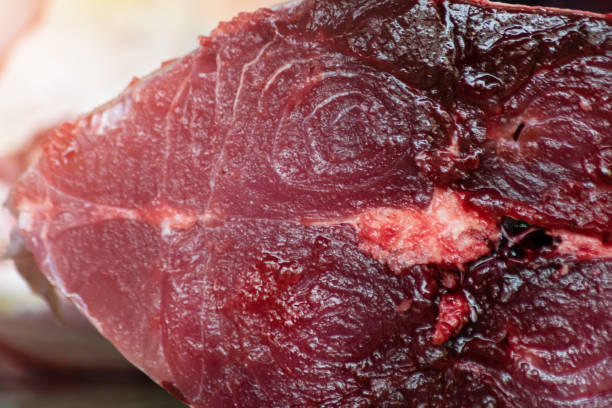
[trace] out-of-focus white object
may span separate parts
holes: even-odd
[[[240,11],[247,11],[275,3],[274,0],[223,1],[213,0],[47,0],[40,21],[26,33],[12,49],[0,79],[0,153],[15,148],[35,132],[82,112],[86,112],[117,95],[130,81],[134,75],[144,75],[158,67],[161,61],[187,53],[197,46],[197,36],[207,34],[222,20],[227,20]],[[5,4],[34,0],[0,0],[0,15],[6,15],[1,6],[7,7],[10,14],[12,7]]]
[[[42,13],[44,0],[0,0],[0,71],[2,68],[3,63],[11,48],[18,38],[26,32],[28,28],[32,27],[38,18]]]

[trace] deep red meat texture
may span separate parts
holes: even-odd
[[[357,1],[308,0],[240,16],[201,40],[199,49],[135,83],[114,101],[50,132],[40,160],[19,180],[10,199],[23,236],[44,272],[130,360],[176,396],[195,407],[333,407],[610,407],[612,400],[612,22],[609,16],[466,1]]]

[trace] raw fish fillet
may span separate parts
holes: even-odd
[[[47,277],[88,316],[97,328],[131,361],[178,398],[195,407],[610,407],[612,402],[612,16],[579,12],[503,5],[483,1],[307,0],[240,15],[200,40],[200,47],[130,86],[115,100],[51,131],[41,157],[19,180],[9,201],[26,244]]]

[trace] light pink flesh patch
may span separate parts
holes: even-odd
[[[561,254],[569,254],[581,260],[584,260],[596,258],[612,258],[612,245],[607,245],[597,238],[584,235],[563,230],[552,230],[551,235],[561,238],[561,242],[557,248],[556,251]]]
[[[464,264],[490,252],[490,243],[495,242],[499,239],[499,230],[495,220],[481,213],[466,207],[464,195],[450,190],[435,190],[431,203],[426,209],[408,207],[403,209],[379,208],[369,210],[357,216],[352,223],[358,231],[363,251],[379,261],[388,265],[394,272],[399,273],[402,269],[419,264],[451,264],[461,269]]]
[[[440,299],[437,321],[435,331],[432,338],[434,344],[442,344],[451,337],[457,335],[469,319],[470,309],[469,303],[463,294],[444,294]]]

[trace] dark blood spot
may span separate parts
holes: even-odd
[[[530,228],[529,224],[523,221],[514,219],[509,217],[504,217],[502,221],[502,231],[506,234],[510,236],[515,236],[520,234],[524,232]]]
[[[545,247],[551,246],[554,242],[553,237],[549,235],[543,230],[536,230],[529,233],[521,240],[521,244],[523,247],[532,251],[537,251]]]
[[[508,257],[513,258],[522,258],[527,256],[527,252],[534,253],[549,249],[556,243],[554,238],[543,229],[539,227],[531,225],[523,221],[517,220],[506,216],[501,223],[502,238],[499,242],[498,246],[501,252],[505,252]]]
[[[525,126],[525,124],[521,122],[513,134],[512,137],[514,141],[518,141],[521,133]]]
[[[521,245],[514,245],[509,248],[509,252],[508,253],[511,258],[522,258],[526,256],[526,252],[525,251]]]

